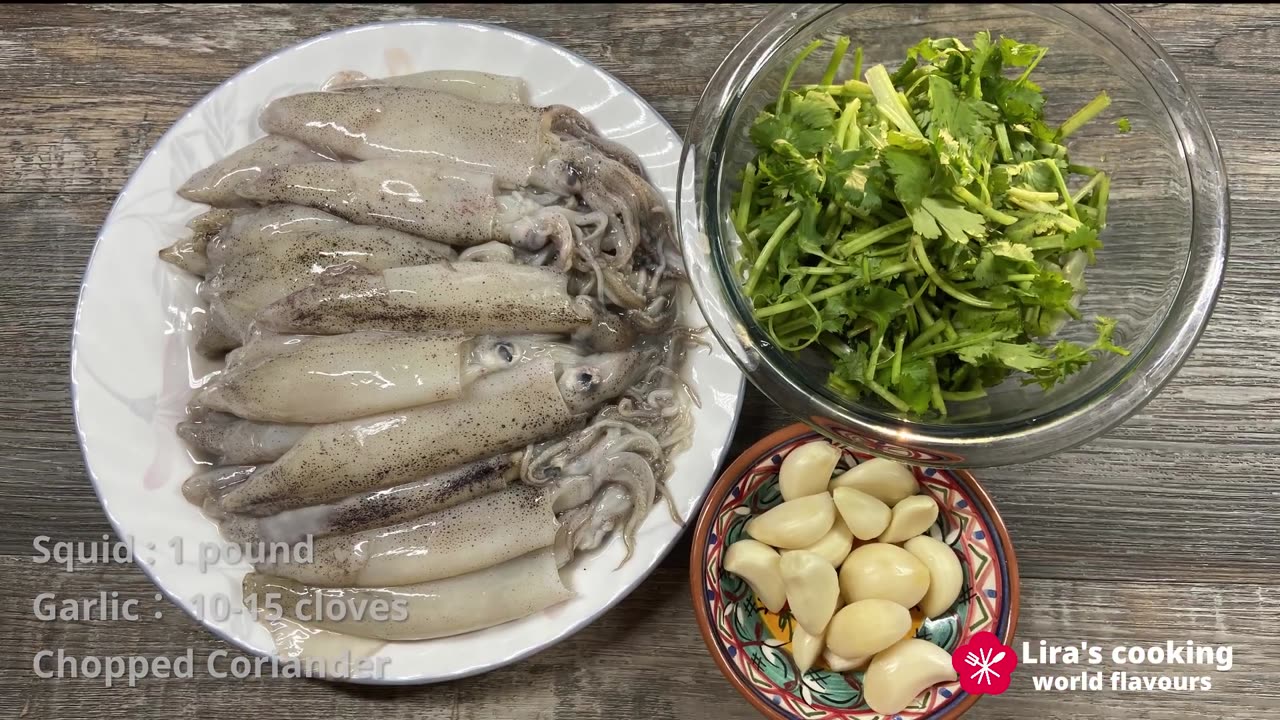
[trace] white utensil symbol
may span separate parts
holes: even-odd
[[[979,650],[977,654],[970,652],[966,655],[965,661],[969,666],[977,668],[969,677],[981,684],[992,684],[993,679],[1000,678],[1000,673],[992,668],[1004,658],[1007,652],[1001,651],[993,655],[993,648],[984,648]]]

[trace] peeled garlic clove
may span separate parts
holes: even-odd
[[[853,536],[843,520],[837,516],[834,521],[831,529],[820,539],[815,543],[800,550],[787,550],[782,552],[783,556],[795,552],[808,551],[820,556],[835,568],[838,568],[849,554],[852,548]]]
[[[933,618],[940,616],[952,607],[961,592],[963,580],[963,571],[957,555],[949,546],[927,535],[923,535],[909,540],[902,547],[923,563],[928,570],[930,578],[928,590],[920,602],[920,608],[926,617]]]
[[[888,717],[902,711],[923,691],[937,683],[954,682],[957,678],[950,655],[940,647],[924,640],[913,638],[902,640],[873,658],[864,676],[862,684],[865,702],[876,712]]]
[[[939,508],[933,498],[927,495],[918,495],[904,499],[893,507],[890,522],[879,538],[880,543],[899,543],[922,534],[928,530],[938,518]]]
[[[878,599],[869,599],[853,603],[844,607],[831,619],[826,636],[827,647],[836,655],[847,658],[855,658],[873,655],[901,640],[911,630],[911,614],[905,607],[890,601]]]
[[[832,671],[839,673],[849,672],[863,669],[872,660],[871,656],[867,656],[855,658],[846,658],[836,655],[828,648],[823,651],[822,656],[825,663]]]
[[[798,623],[793,628],[791,643],[792,656],[802,674],[813,667],[824,648],[824,634],[815,635],[811,634]]]
[[[780,562],[780,569],[786,591],[787,600],[794,618],[809,634],[822,635],[838,605],[840,593],[838,577],[836,571],[826,560],[814,553],[802,551],[784,554]]]
[[[876,458],[861,463],[831,481],[830,488],[843,487],[854,488],[872,496],[892,507],[902,500],[919,492],[919,486],[913,473],[909,467],[892,461]]]
[[[814,441],[806,444],[792,450],[783,461],[779,473],[779,484],[782,496],[786,501],[825,492],[831,479],[831,475],[841,456],[841,451],[826,441]]]
[[[853,535],[860,540],[874,539],[883,533],[890,524],[892,513],[890,507],[876,497],[851,487],[837,487],[832,490],[833,501],[841,517]]]
[[[835,518],[835,508],[831,497],[827,492],[784,502],[747,522],[745,530],[752,538],[776,548],[801,549],[816,542],[831,529]]]
[[[786,590],[780,570],[780,556],[774,549],[760,542],[750,539],[740,539],[730,545],[726,551],[723,564],[725,570],[734,574],[743,579],[751,588],[756,596],[770,612],[778,613],[786,603]]]
[[[930,584],[930,575],[925,565],[913,555],[899,546],[882,543],[871,543],[853,550],[842,566],[839,575],[840,586],[845,600],[852,603],[868,599],[881,599],[893,602],[910,609],[919,603],[926,593]]]

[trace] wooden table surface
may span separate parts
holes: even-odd
[[[342,718],[751,718],[756,712],[721,678],[697,635],[686,586],[687,539],[637,592],[588,628],[553,649],[486,676],[434,686],[384,690],[285,680],[146,680],[137,688],[104,688],[100,680],[35,678],[31,658],[38,649],[65,649],[69,655],[172,654],[193,647],[198,658],[225,646],[184,614],[154,600],[151,583],[132,565],[108,565],[68,574],[31,562],[33,536],[92,541],[111,531],[89,484],[76,441],[68,390],[69,343],[79,282],[97,231],[117,192],[166,128],[204,93],[265,54],[338,27],[385,19],[451,15],[508,25],[575,50],[626,81],[682,130],[708,77],[731,46],[768,10],[759,6],[233,6],[69,7],[0,5],[0,124],[4,134],[0,181],[0,599],[0,716],[43,718],[337,717]],[[1024,664],[1008,693],[979,702],[970,718],[1280,718],[1280,579],[1280,504],[1273,474],[1280,472],[1280,386],[1275,382],[1280,336],[1280,255],[1277,251],[1280,184],[1280,11],[1263,6],[1150,5],[1127,8],[1177,59],[1213,122],[1229,168],[1233,226],[1227,280],[1208,332],[1181,374],[1139,415],[1090,445],[1041,462],[981,473],[1008,523],[1021,561],[1023,595],[1018,640],[1103,646],[1194,642],[1233,646],[1233,669],[1167,667],[1170,674],[1211,676],[1211,692],[1037,693]],[[142,599],[143,614],[166,609],[162,620],[63,623],[37,621],[30,606],[37,592],[89,598],[104,590]],[[788,421],[778,410],[751,392],[738,427],[735,450]]]

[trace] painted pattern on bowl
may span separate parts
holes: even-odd
[[[862,671],[840,674],[819,666],[801,674],[789,651],[793,622],[786,607],[778,615],[765,609],[745,582],[722,569],[724,549],[744,535],[747,520],[782,502],[777,479],[782,460],[798,446],[822,438],[813,431],[792,437],[762,455],[734,483],[715,512],[706,538],[702,577],[702,598],[716,644],[727,665],[747,689],[784,716],[809,720],[875,720],[883,717],[864,704],[861,689]],[[940,505],[939,519],[927,532],[957,552],[964,570],[964,584],[958,601],[941,617],[926,620],[917,608],[912,610],[912,635],[931,642],[951,652],[976,632],[991,631],[1008,642],[1013,609],[1005,550],[997,538],[996,523],[960,474],[947,470],[916,468],[915,473],[922,492],[931,495]],[[967,697],[957,682],[931,687],[902,712],[890,717],[908,720],[945,717]],[[847,469],[871,457],[845,449],[840,468]]]

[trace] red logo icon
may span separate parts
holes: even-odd
[[[1012,673],[1018,663],[1018,659],[1013,649],[1000,643],[999,639],[992,633],[984,631],[975,634],[969,642],[958,647],[952,656],[952,664],[958,675],[962,689],[968,693],[997,695],[1003,693],[1009,686]]]

